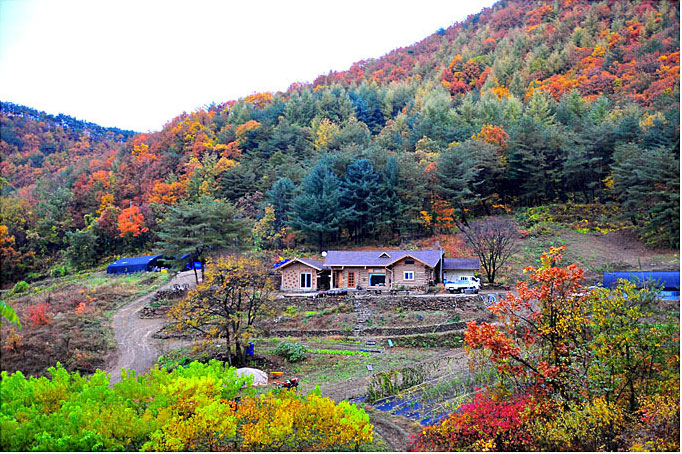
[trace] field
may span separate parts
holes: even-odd
[[[373,448],[377,450],[403,450],[410,435],[439,420],[471,396],[475,388],[489,382],[493,374],[480,367],[473,373],[469,363],[475,359],[465,353],[463,338],[466,322],[472,320],[494,320],[486,306],[488,291],[501,297],[505,290],[484,290],[481,295],[386,296],[310,298],[277,298],[278,314],[260,324],[260,334],[254,339],[255,353],[251,366],[268,371],[282,372],[282,379],[299,377],[301,391],[309,392],[319,388],[321,394],[337,401],[349,400],[365,408],[370,415],[378,436]],[[171,280],[168,274],[149,273],[126,276],[108,276],[101,272],[91,272],[34,283],[21,293],[4,292],[3,298],[17,310],[23,325],[21,331],[7,324],[2,327],[1,370],[20,370],[29,375],[43,375],[48,367],[59,361],[68,369],[88,374],[109,364],[116,344],[113,339],[112,316],[120,309],[143,295],[148,295]],[[600,280],[605,270],[678,269],[678,251],[651,249],[640,243],[626,230],[602,232],[579,231],[564,224],[553,224],[550,230],[519,239],[519,250],[502,272],[500,282],[509,285],[524,277],[521,266],[535,263],[539,254],[552,246],[567,245],[565,262],[577,262],[585,271],[585,285],[591,285]],[[224,358],[220,344],[186,340],[180,349],[161,335],[159,342],[165,354],[159,358],[159,364],[172,369],[196,359]],[[136,319],[162,319],[175,300],[163,294],[147,303]],[[300,344],[307,350],[304,361],[291,362],[276,353],[280,343]]]
[[[111,322],[113,314],[127,303],[162,286],[169,280],[169,275],[161,273],[151,273],[127,275],[107,275],[103,272],[88,272],[34,283],[24,291],[13,295],[5,291],[2,298],[15,308],[23,325],[20,330],[9,324],[2,325],[2,354],[0,358],[0,369],[13,372],[20,369],[26,375],[43,375],[47,369],[59,361],[68,370],[77,370],[88,374],[105,367],[107,358],[115,347]]]

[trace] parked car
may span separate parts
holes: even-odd
[[[444,283],[445,289],[453,293],[461,293],[465,291],[473,291],[476,295],[480,289],[480,279],[473,276],[460,276],[457,280],[451,281],[447,281]]]

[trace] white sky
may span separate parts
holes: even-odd
[[[380,57],[393,49],[417,42],[441,28],[445,28],[493,4],[495,0],[384,0],[304,1],[114,0],[0,0],[0,100],[21,104],[51,113],[62,113],[102,125],[142,131],[155,131],[184,111],[193,111],[213,102],[219,103],[262,91],[284,91],[293,81],[309,82],[331,70],[345,70],[358,60]]]

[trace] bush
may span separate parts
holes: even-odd
[[[10,293],[10,296],[16,294],[22,293],[28,291],[30,286],[27,282],[23,281],[18,281],[13,288]]]
[[[554,231],[551,223],[547,222],[539,222],[528,229],[528,234],[532,236],[553,235]]]
[[[276,348],[274,353],[278,356],[282,357],[288,361],[293,363],[294,362],[302,361],[306,359],[306,352],[307,350],[305,346],[299,343],[295,342],[281,342]]]
[[[51,270],[50,273],[51,277],[56,278],[66,276],[68,273],[67,268],[64,266],[57,266]]]
[[[10,376],[5,370],[0,373],[0,447],[3,451],[317,451],[338,451],[359,450],[373,439],[372,427],[366,412],[347,402],[336,403],[316,392],[306,395],[291,390],[254,397],[249,385],[251,378],[237,377],[235,370],[218,361],[210,361],[207,365],[195,362],[171,372],[154,368],[146,375],[123,374],[121,381],[111,388],[106,372],[100,371],[89,377],[67,372],[61,365],[49,370],[49,378],[26,378],[20,371]]]

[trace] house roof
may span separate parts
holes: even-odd
[[[294,263],[298,262],[313,268],[319,271],[325,269],[329,269],[322,261],[306,258],[296,258],[289,260],[284,263],[278,264],[277,268],[284,268]]]
[[[110,264],[109,266],[124,266],[126,267],[134,265],[145,265],[149,264],[153,260],[163,256],[159,254],[160,255],[154,255],[137,257],[127,258],[122,258]]]
[[[366,250],[364,251],[328,251],[324,264],[328,267],[335,266],[387,266],[406,257],[411,257],[420,261],[433,268],[437,265],[441,258],[441,250],[417,250],[413,251],[407,250]]]
[[[479,258],[445,258],[443,262],[443,270],[455,270],[459,269],[470,270],[476,270],[480,268],[480,262]]]

